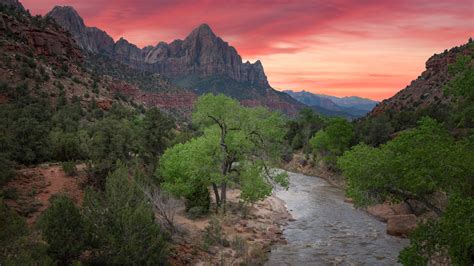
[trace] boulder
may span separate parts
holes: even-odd
[[[383,222],[385,222],[388,220],[387,219],[396,214],[389,204],[378,204],[376,205],[375,205],[367,207],[367,212],[371,215],[375,217],[377,219]]]
[[[387,234],[397,236],[405,237],[416,228],[417,224],[417,220],[415,215],[411,214],[407,214],[409,215],[394,215],[388,218],[387,223]]]

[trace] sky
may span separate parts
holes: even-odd
[[[170,42],[175,39],[184,39],[194,28],[203,23],[208,23],[215,33],[236,48],[244,60],[262,60],[270,85],[279,90],[291,89],[297,91],[301,90],[338,96],[358,96],[379,100],[390,97],[416,79],[425,68],[425,61],[435,53],[440,53],[449,48],[466,43],[469,37],[474,37],[474,0],[454,0],[448,1],[420,0],[243,0],[91,0],[22,0],[23,5],[34,14],[45,14],[56,5],[69,5],[74,7],[85,20],[86,25],[99,27],[117,40],[122,37],[139,46],[155,45],[160,41]]]

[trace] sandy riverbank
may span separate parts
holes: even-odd
[[[283,201],[274,195],[251,206],[243,206],[239,199],[240,191],[232,188],[228,193],[228,210],[226,215],[212,214],[204,218],[192,220],[186,217],[183,207],[178,211],[176,217],[176,224],[180,233],[174,237],[175,244],[172,248],[173,255],[171,261],[172,265],[225,265],[260,264],[265,261],[272,245],[276,243],[286,243],[282,235],[282,226],[292,219]],[[213,228],[220,226],[221,241],[209,245],[205,235],[209,235],[210,224],[214,224]]]

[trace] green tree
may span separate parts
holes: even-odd
[[[418,227],[410,236],[410,245],[401,252],[399,259],[405,265],[427,265],[430,257],[436,255],[441,255],[449,256],[453,265],[473,265],[474,261],[474,211],[474,198],[470,196],[464,197],[452,196],[447,209],[443,216],[437,221],[431,221]]]
[[[355,132],[352,124],[346,120],[341,118],[334,118],[329,121],[327,126],[323,129],[317,132],[314,136],[310,141],[310,144],[316,156],[321,157],[327,163],[329,167],[335,168],[337,155],[338,156],[342,155],[345,150],[349,149],[353,142],[355,137]]]
[[[8,158],[7,154],[3,153],[0,153],[0,187],[10,180],[12,178],[13,178],[15,173],[13,169],[13,162],[11,162]]]
[[[415,129],[403,132],[396,138],[388,143],[375,148],[362,144],[356,146],[339,158],[338,163],[348,181],[348,194],[358,203],[366,204],[376,201],[381,202],[395,198],[401,200],[412,198],[424,202],[429,207],[440,214],[440,210],[428,202],[424,197],[442,189],[447,192],[460,191],[466,193],[473,190],[473,184],[468,179],[474,175],[474,156],[465,142],[456,142],[441,125],[431,118],[425,118],[420,121],[419,126]]]
[[[116,170],[107,176],[105,192],[98,192],[90,189],[86,190],[83,206],[83,212],[88,234],[88,241],[95,253],[94,262],[101,264],[144,265],[162,265],[166,261],[167,247],[165,239],[165,234],[155,220],[154,213],[150,204],[145,198],[143,192],[137,182],[137,176],[129,176],[129,169],[123,164],[118,161]]]
[[[89,167],[91,174],[90,182],[97,187],[103,189],[105,185],[105,181],[107,174],[115,169],[117,161],[128,162],[132,160],[138,152],[138,143],[139,139],[137,135],[137,128],[132,120],[133,116],[128,116],[128,111],[117,108],[105,118],[94,123],[88,126],[86,131],[78,133],[81,140],[82,149],[89,159]]]
[[[457,105],[456,107],[457,111],[455,117],[458,122],[458,127],[465,127],[474,128],[474,68],[473,57],[470,55],[464,55],[459,57],[455,63],[449,66],[449,71],[453,78],[445,85],[445,91],[449,94],[455,96]],[[470,46],[474,46],[474,44],[469,43]]]
[[[191,191],[194,184],[203,184],[207,186],[211,185],[215,196],[217,209],[222,205],[225,212],[226,194],[228,182],[242,183],[249,179],[262,179],[262,182],[254,182],[254,184],[267,186],[270,182],[274,181],[283,185],[287,185],[287,180],[285,174],[270,171],[270,164],[276,162],[279,158],[284,135],[283,129],[285,124],[283,117],[279,114],[271,112],[263,108],[244,108],[237,101],[222,95],[207,94],[199,98],[193,117],[194,124],[198,126],[203,135],[193,139],[184,144],[178,144],[164,153],[160,162],[161,173],[164,178],[164,187],[175,194],[181,196],[185,196]],[[264,198],[264,194],[259,193],[260,197],[249,197],[249,199],[256,200]],[[247,178],[241,178],[244,170]],[[249,167],[259,170],[248,171]],[[241,186],[242,190],[248,186]]]
[[[162,154],[173,136],[172,131],[174,124],[173,120],[171,119],[156,108],[152,108],[146,111],[144,119],[140,124],[140,156],[146,165],[150,166],[152,174],[155,170],[155,165],[158,161],[158,156]]]
[[[310,148],[309,141],[312,136],[318,131],[324,127],[327,121],[322,117],[317,114],[309,108],[303,108],[299,113],[298,117],[294,120],[287,121],[287,126],[288,130],[285,136],[285,138],[294,151],[295,150],[302,148],[305,153],[310,153]]]
[[[38,224],[44,238],[48,244],[48,252],[55,260],[61,264],[66,264],[70,263],[79,257],[82,253],[85,247],[84,241],[85,235],[83,219],[79,210],[74,204],[72,199],[65,195],[61,195],[50,198],[50,206],[41,216],[38,222]]]
[[[0,265],[32,265],[36,264],[45,265],[49,265],[53,262],[51,260],[47,255],[46,250],[47,246],[35,235],[31,234],[27,226],[25,219],[13,211],[7,208],[7,207],[0,198]]]
[[[430,256],[436,253],[448,255],[455,265],[471,265],[473,261],[473,255],[474,238],[472,233],[473,217],[472,213],[473,205],[474,183],[472,179],[474,175],[474,155],[473,150],[474,144],[473,137],[456,141],[443,126],[432,119],[426,117],[421,120],[417,128],[400,133],[396,138],[376,148],[362,144],[356,146],[339,158],[338,163],[347,179],[348,187],[347,193],[359,205],[366,205],[379,202],[416,200],[435,212],[440,218],[419,227],[410,237],[411,245],[401,253],[400,260],[407,265],[422,265],[426,264]],[[430,196],[436,192],[446,193],[449,198],[449,204],[447,209],[443,210],[430,201]]]

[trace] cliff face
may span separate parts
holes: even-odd
[[[5,42],[3,50],[15,51],[16,48],[21,52],[26,52],[27,48],[33,50],[35,55],[52,56],[63,56],[74,62],[78,62],[82,60],[81,50],[75,44],[68,36],[67,32],[60,28],[57,28],[52,25],[43,25],[32,23],[27,15],[21,15],[20,13],[16,16],[11,16],[5,13],[0,13],[0,32],[6,36],[15,36],[17,42]],[[20,46],[19,43],[23,43],[27,45]]]
[[[191,75],[206,77],[216,75],[223,75],[239,82],[245,82],[264,87],[270,87],[260,61],[253,63],[243,63],[242,59],[235,49],[216,35],[206,23],[193,30],[184,40],[176,40],[169,44],[161,42],[155,47],[149,46],[141,49],[122,38],[116,42],[105,32],[99,29],[86,26],[83,20],[72,7],[66,6],[64,7],[56,7],[47,14],[72,34],[72,36],[83,50],[94,53],[99,53],[111,56],[123,63],[136,67],[150,69],[160,73],[173,79],[177,79]]]
[[[415,80],[405,88],[392,97],[381,102],[369,113],[369,116],[377,116],[386,112],[414,111],[425,108],[445,104],[449,104],[452,98],[444,96],[443,87],[452,77],[448,69],[450,64],[455,63],[458,57],[464,55],[474,55],[474,46],[472,42],[458,47],[456,47],[442,53],[433,55],[426,63],[426,70]]]
[[[79,15],[72,7],[67,6],[61,7],[57,6],[46,15],[47,16],[52,18],[65,29],[70,32],[72,37],[81,49],[94,53],[101,53],[112,54],[115,41],[105,32],[96,28],[86,27],[86,26],[83,20]]]
[[[183,41],[178,40],[168,44],[162,42],[147,52],[145,59],[145,63],[152,65],[152,68],[159,72],[172,78],[178,78],[191,75],[194,75],[206,77],[216,75],[222,75],[239,82],[245,82],[259,86],[265,87],[269,87],[267,79],[260,60],[253,64],[247,62],[242,64],[242,59],[235,49],[216,35],[207,24],[203,24],[191,32]]]
[[[25,10],[22,4],[17,0],[0,0],[0,5],[4,5],[15,9],[19,11],[25,11]]]
[[[278,109],[290,114],[295,114],[303,105],[285,94],[276,92],[269,84],[262,63],[258,61],[254,63],[247,62],[243,63],[241,57],[235,49],[216,35],[208,25],[204,24],[195,29],[183,40],[176,40],[168,44],[161,41],[156,47],[150,46],[141,49],[122,38],[116,42],[103,31],[96,28],[87,27],[82,19],[72,7],[56,7],[46,15],[51,17],[59,24],[69,31],[80,47],[84,50],[93,54],[105,55],[117,61],[142,71],[161,74],[178,86],[189,89],[199,94],[206,93],[222,93],[243,101],[266,106],[273,109]]]

